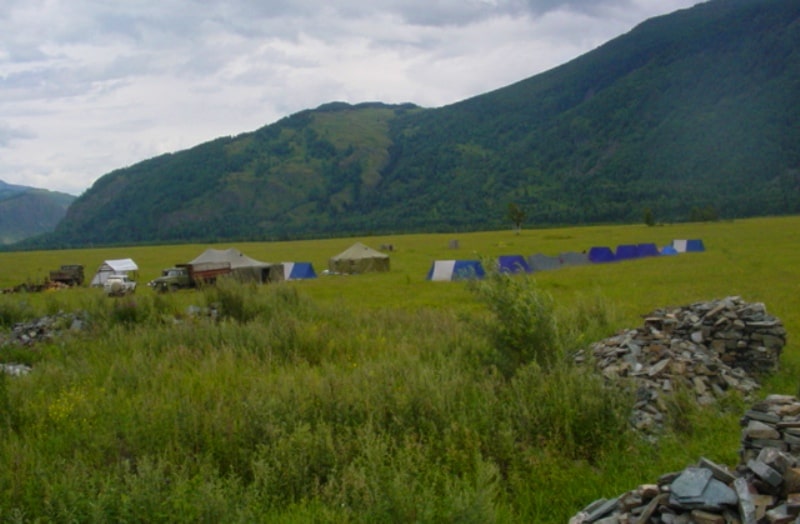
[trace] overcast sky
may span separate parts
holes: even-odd
[[[251,131],[296,112],[333,101],[412,103],[427,107],[442,106],[516,82],[566,62],[633,28],[645,19],[695,5],[697,0],[232,0],[0,0],[0,181],[79,194],[108,172],[166,152],[178,151],[221,136]]]

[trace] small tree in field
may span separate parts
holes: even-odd
[[[510,221],[514,224],[514,228],[517,234],[520,232],[522,223],[523,223],[526,217],[526,214],[524,210],[514,203],[509,203],[507,216]]]
[[[655,219],[654,214],[651,208],[647,207],[649,208],[645,208],[643,215],[644,223],[648,226],[654,226],[655,224]]]

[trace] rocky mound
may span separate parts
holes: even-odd
[[[740,462],[733,471],[705,459],[679,472],[664,474],[654,484],[646,484],[612,499],[597,499],[570,519],[570,524],[603,524],[644,523],[663,524],[692,523],[725,524],[790,523],[800,521],[800,411],[800,402],[793,396],[771,395],[748,410],[742,420],[742,446],[740,450]]]
[[[786,342],[786,332],[780,320],[768,314],[763,303],[747,303],[739,297],[728,297],[719,300],[657,310],[645,316],[643,327],[621,332],[615,336],[596,343],[578,353],[574,359],[579,363],[592,362],[609,382],[626,382],[636,387],[637,399],[630,421],[637,430],[651,434],[657,433],[663,428],[665,407],[664,397],[681,387],[694,393],[698,404],[707,405],[730,390],[740,391],[746,398],[759,388],[758,377],[777,370],[782,349]]]

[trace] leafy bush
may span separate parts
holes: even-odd
[[[562,355],[562,347],[555,312],[555,305],[552,297],[539,289],[532,278],[524,276],[514,276],[497,272],[490,272],[485,280],[473,281],[471,288],[475,293],[488,307],[492,317],[481,325],[490,338],[499,358],[497,364],[504,374],[509,375],[522,365],[532,362],[546,368],[551,367]]]
[[[31,318],[34,314],[33,309],[27,301],[20,300],[16,297],[4,298],[0,302],[0,326],[5,327],[11,327],[16,323],[24,321]]]

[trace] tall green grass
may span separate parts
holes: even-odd
[[[82,311],[84,329],[70,330],[33,349],[2,347],[0,362],[31,354],[32,374],[0,378],[0,521],[159,522],[451,522],[563,522],[594,498],[613,496],[705,457],[735,465],[743,401],[734,396],[706,409],[677,397],[671,405],[669,431],[655,444],[628,431],[630,391],[606,387],[590,370],[570,365],[571,351],[624,326],[635,327],[649,309],[736,294],[765,304],[785,322],[790,334],[781,372],[764,384],[764,392],[796,392],[797,355],[792,335],[798,325],[798,283],[797,218],[711,225],[701,232],[666,228],[657,235],[705,238],[708,253],[566,269],[524,278],[493,277],[474,286],[423,281],[431,257],[444,258],[448,236],[386,239],[398,246],[389,275],[369,275],[257,286],[226,282],[214,288],[160,295],[141,288],[134,297],[113,299],[92,288],[42,294],[0,296],[0,315],[6,328],[21,319],[64,311]],[[536,232],[461,235],[461,242],[489,256],[510,250],[556,252],[565,246],[643,240],[649,230],[630,227],[540,231]],[[285,244],[242,247],[247,254],[265,260],[312,259],[313,244]],[[159,249],[190,252],[198,246],[151,248],[150,260],[157,260]],[[320,244],[333,253],[348,240],[329,240]],[[289,257],[293,247],[310,256]]]

